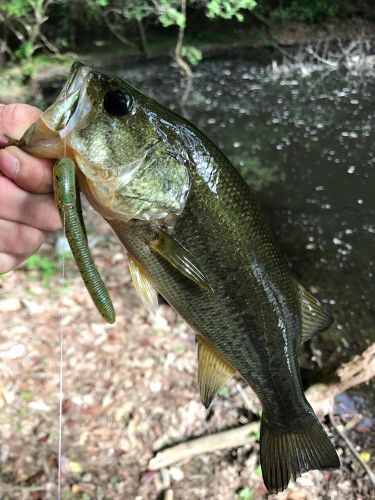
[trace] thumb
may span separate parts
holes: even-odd
[[[38,108],[24,104],[16,103],[5,105],[0,103],[0,148],[8,145],[8,141],[7,136],[16,139],[20,139],[28,127],[38,119],[41,112]]]

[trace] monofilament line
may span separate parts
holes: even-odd
[[[58,500],[61,500],[61,483],[62,461],[62,432],[63,410],[63,368],[64,338],[64,330],[63,326],[64,312],[64,299],[65,277],[65,253],[63,245],[62,260],[62,280],[60,296],[61,307],[60,324],[60,359],[59,382],[59,407],[58,430],[58,466],[57,489],[57,496]],[[64,212],[63,225],[63,230],[64,246],[65,244],[66,233],[65,220],[65,214]],[[64,141],[64,157],[67,153],[67,142],[65,136]],[[67,97],[66,89],[65,92],[65,101]]]
[[[58,467],[57,490],[57,496],[58,500],[60,500],[61,496],[61,482],[62,460],[62,431],[63,409],[63,362],[64,340],[64,329],[63,325],[64,313],[64,297],[65,275],[65,253],[63,250],[62,257],[62,281],[60,297],[61,304],[60,325],[60,361],[59,384],[59,409],[58,432]],[[65,215],[64,213],[63,229],[64,243],[65,241]]]

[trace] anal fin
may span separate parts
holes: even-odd
[[[176,240],[163,230],[160,230],[158,234],[158,238],[150,242],[151,249],[159,254],[164,258],[183,275],[191,280],[201,287],[210,290],[212,290],[207,278],[200,268],[199,264],[189,251]]]
[[[131,254],[128,253],[128,263],[131,276],[136,290],[143,303],[146,308],[151,314],[155,314],[156,310],[158,306],[158,294],[156,290],[147,277],[143,269],[136,259],[133,258]]]
[[[212,348],[201,336],[197,336],[198,350],[198,383],[200,392],[201,400],[204,406],[208,408],[217,393],[225,382],[229,378],[237,371],[233,368],[215,351]]]
[[[302,321],[302,329],[301,342],[304,342],[314,336],[328,329],[331,325],[333,321],[332,315],[326,307],[310,292],[300,285],[300,297]]]

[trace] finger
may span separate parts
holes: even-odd
[[[30,194],[21,189],[11,181],[5,177],[0,177],[0,219],[16,222],[37,228],[43,230],[55,230],[60,228],[61,224],[57,208],[53,196],[45,194]]]
[[[0,220],[0,253],[10,254],[16,257],[21,257],[26,254],[30,255],[37,250],[45,239],[45,233],[38,229],[14,222],[12,222],[5,220]]]
[[[0,275],[8,272],[14,269],[26,259],[26,257],[25,256],[21,257],[16,257],[8,254],[2,253],[0,253]]]
[[[28,127],[38,119],[41,113],[39,109],[29,105],[17,103],[16,104],[0,105],[0,147],[3,147],[8,144],[8,140],[6,136],[16,139],[20,139]]]
[[[36,158],[26,153],[14,146],[10,146],[0,151],[0,171],[7,177],[15,182],[18,186],[31,193],[49,193],[53,191],[52,182],[52,169],[53,161]]]

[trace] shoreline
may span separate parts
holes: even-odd
[[[203,61],[226,57],[247,59],[255,63],[270,64],[274,62],[279,63],[285,60],[293,61],[304,56],[304,62],[318,62],[320,56],[324,57],[328,51],[344,51],[354,43],[362,43],[366,48],[365,56],[375,55],[375,23],[359,18],[341,20],[337,19],[317,25],[300,22],[290,21],[260,28],[259,26],[249,29],[241,28],[240,32],[236,33],[237,41],[213,43],[197,45],[203,56]],[[0,77],[0,102],[5,103],[20,101],[39,106],[43,104],[43,89],[57,87],[63,83],[71,63],[77,59],[104,71],[112,67],[126,67],[147,64],[151,62],[173,62],[171,58],[175,40],[171,39],[167,47],[153,49],[148,57],[139,52],[130,51],[125,45],[122,51],[96,49],[89,53],[69,53],[58,56],[36,58],[32,74],[29,78],[25,78],[21,65],[8,65],[2,71]],[[307,54],[306,48],[310,48],[310,58]]]

